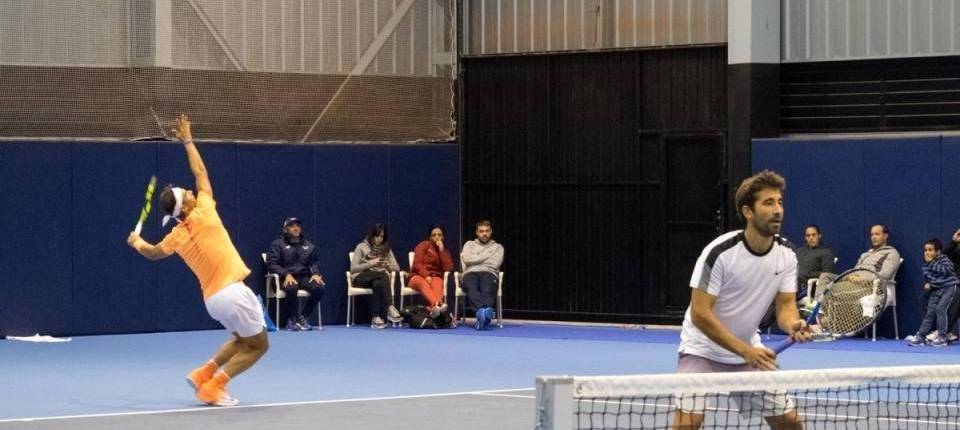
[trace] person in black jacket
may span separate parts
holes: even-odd
[[[267,255],[267,267],[270,272],[279,274],[281,286],[286,296],[283,307],[283,313],[287,314],[286,329],[292,331],[309,330],[313,328],[307,321],[306,317],[316,308],[324,292],[325,283],[318,264],[315,245],[303,237],[300,219],[292,216],[284,221],[282,235],[271,243],[271,247]],[[298,305],[297,290],[304,290],[309,292],[309,298],[301,310]]]
[[[952,343],[958,341],[957,330],[957,320],[960,315],[960,294],[956,294],[951,305],[948,307],[948,323],[950,329],[946,336],[947,341]],[[960,277],[960,228],[952,234],[950,243],[944,248],[943,252],[953,263],[958,277]]]

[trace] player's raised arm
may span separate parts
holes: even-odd
[[[189,166],[195,177],[197,190],[198,194],[205,193],[212,197],[212,187],[210,183],[208,173],[198,150],[192,139],[191,124],[189,119],[186,114],[181,114],[177,121],[177,126],[174,131],[178,139],[182,141],[187,155]]]

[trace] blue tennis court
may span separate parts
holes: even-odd
[[[534,423],[534,376],[556,374],[592,375],[673,373],[679,336],[678,330],[629,327],[539,324],[508,321],[503,329],[479,332],[467,327],[437,331],[402,329],[372,330],[366,327],[328,327],[321,331],[272,333],[270,351],[260,363],[231,383],[232,394],[241,399],[241,406],[227,409],[200,406],[182,378],[187,371],[209,357],[210,350],[224,339],[224,332],[218,330],[148,334],[74,337],[71,342],[48,344],[0,341],[0,365],[6,381],[0,395],[0,429],[93,428],[200,428],[229,424],[231,428],[374,428],[421,429],[426,422],[432,427],[531,429]],[[783,369],[805,369],[957,363],[960,348],[910,348],[901,341],[850,339],[833,342],[797,345],[780,358]]]

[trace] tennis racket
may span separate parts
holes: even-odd
[[[148,215],[152,208],[151,202],[155,189],[157,180],[155,176],[151,176],[146,189],[145,196],[145,204],[142,209],[137,223],[135,227],[134,231],[138,236],[140,233],[142,228],[143,222],[147,219]]]
[[[835,338],[852,337],[878,320],[886,306],[886,289],[876,272],[868,269],[852,269],[842,273],[825,287],[818,288],[817,296],[812,304],[813,308],[807,320],[808,325],[817,320],[826,335]],[[778,354],[795,343],[791,337],[775,345],[772,349]]]

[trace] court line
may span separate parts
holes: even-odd
[[[527,399],[535,399],[537,396],[529,395],[525,395],[503,394],[498,394],[491,392],[479,392],[477,393],[471,393],[471,395],[498,397],[522,398]]]
[[[0,423],[30,422],[93,418],[150,415],[212,411],[220,411],[232,409],[262,408],[267,407],[313,405],[322,404],[390,400],[395,400],[452,396],[471,395],[500,392],[527,391],[534,389],[532,386],[523,388],[512,388],[472,391],[453,392],[395,396],[323,400],[311,401],[289,402],[242,405],[229,407],[201,406],[190,408],[149,411],[142,411],[58,416],[44,417],[30,417],[6,419],[0,419]]]

